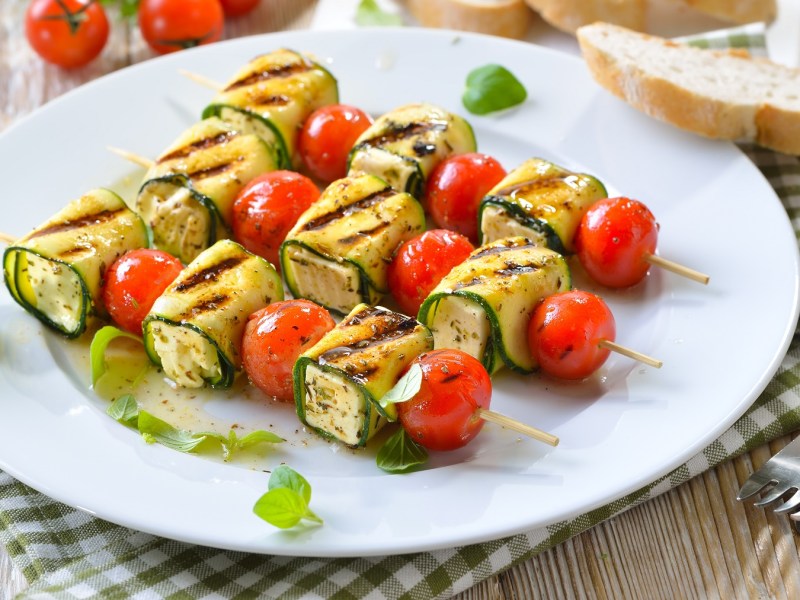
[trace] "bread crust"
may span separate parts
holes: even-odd
[[[682,0],[688,5],[699,11],[727,21],[743,24],[762,21],[771,22],[777,14],[777,8],[775,0]]]
[[[632,106],[648,115],[683,129],[711,138],[753,142],[771,149],[790,154],[800,154],[800,112],[771,103],[766,93],[756,101],[744,101],[734,102],[710,96],[697,89],[677,83],[665,77],[655,76],[634,61],[622,61],[592,41],[593,33],[601,29],[613,40],[614,35],[637,36],[645,43],[660,45],[664,49],[681,47],[682,51],[674,55],[676,69],[691,69],[691,53],[704,53],[705,57],[727,57],[726,68],[737,69],[736,61],[743,61],[742,68],[743,76],[760,63],[764,68],[782,69],[800,79],[800,71],[779,66],[764,59],[751,58],[738,51],[731,52],[693,48],[663,39],[602,23],[578,28],[577,36],[584,59],[594,79],[603,87]]]
[[[543,19],[556,28],[569,33],[574,33],[580,26],[598,21],[602,21],[620,25],[639,31],[644,31],[646,24],[646,9],[645,0],[526,0],[529,6],[538,12]]]
[[[522,39],[527,35],[534,15],[523,0],[498,0],[492,1],[482,0],[405,0],[409,11],[423,26],[475,32],[517,39]]]

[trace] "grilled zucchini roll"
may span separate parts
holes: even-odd
[[[136,209],[152,230],[154,245],[188,263],[217,240],[227,236],[235,197],[248,182],[260,174],[277,169],[276,157],[257,135],[240,133],[215,117],[199,122],[183,133],[157,160],[154,166],[148,171],[136,201]]]
[[[232,124],[234,128],[259,135],[269,144],[275,147],[278,154],[280,168],[291,168],[293,163],[299,167],[299,161],[295,159],[299,129],[308,116],[317,108],[338,102],[338,84],[330,72],[315,62],[296,52],[286,49],[280,49],[267,54],[258,56],[237,72],[205,110],[202,117],[217,116]]]
[[[349,175],[371,174],[382,178],[397,190],[407,192],[417,198],[421,198],[427,178],[438,163],[451,155],[476,151],[476,142],[473,130],[466,120],[437,106],[429,104],[410,104],[398,108],[379,117],[357,140],[349,156]]]
[[[351,446],[363,446],[389,420],[396,420],[397,414],[393,404],[384,409],[377,403],[397,382],[403,370],[419,355],[433,348],[433,340],[428,329],[412,318],[381,307],[373,307],[362,304],[355,307],[349,315],[296,361],[293,372],[297,414],[302,422],[327,437],[333,438]]]
[[[307,298],[345,315],[359,303],[376,304],[388,290],[387,275],[388,265],[396,248],[405,241],[424,231],[425,219],[421,204],[408,194],[397,192],[379,178],[367,175],[358,177],[341,179],[332,183],[312,206],[306,210],[287,236],[280,249],[281,269],[287,285],[293,296]]]
[[[273,266],[266,260],[250,253],[233,241],[221,240],[200,254],[157,299],[143,323],[145,349],[151,361],[164,369],[165,374],[179,385],[192,388],[201,387],[206,383],[217,388],[229,388],[241,367],[240,350],[242,336],[249,315],[272,302],[283,300],[283,288],[279,276]]]
[[[481,201],[478,218],[481,243],[486,243],[511,236],[523,236],[563,254],[574,252],[573,239],[582,216],[595,201],[607,197],[607,190],[600,181],[591,175],[575,173],[540,158],[531,158],[513,170],[491,190]]]
[[[526,373],[536,370],[537,366],[529,351],[526,332],[532,312],[542,298],[571,288],[571,275],[566,261],[563,256],[526,238],[514,237],[496,241],[478,248],[461,264],[453,268],[435,288],[421,306],[418,319],[432,330],[435,348],[456,348],[464,351],[481,361],[490,374],[505,365],[516,371]]]
[[[25,309],[49,327],[70,338],[79,337],[86,328],[88,318],[94,314],[105,314],[101,293],[103,275],[107,267],[126,251],[147,246],[147,230],[139,216],[125,205],[124,201],[114,192],[104,189],[95,189],[75,200],[47,221],[8,247],[4,252],[3,265],[5,282],[13,298]]]

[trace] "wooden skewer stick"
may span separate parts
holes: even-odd
[[[0,242],[7,244],[11,244],[15,242],[16,238],[8,234],[1,232],[0,233]]]
[[[148,169],[152,167],[155,163],[151,159],[125,150],[110,146],[108,146],[107,149],[133,163]]]
[[[223,89],[223,85],[202,75],[180,68],[179,73],[192,81],[215,91],[220,91]]]
[[[653,265],[663,268],[679,275],[693,280],[705,285],[709,283],[710,277],[705,274],[680,264],[650,253],[646,253],[644,257],[645,261]]]
[[[654,358],[606,339],[602,339],[599,343],[599,346],[623,355],[656,368],[661,368],[663,365],[663,361]]]
[[[489,410],[480,408],[477,415],[482,419],[505,427],[553,446],[557,446],[559,442],[559,438],[549,433],[523,423],[505,415]]]

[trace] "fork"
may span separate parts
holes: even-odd
[[[782,498],[790,492],[794,492],[791,496],[773,509],[775,513],[783,514],[792,512],[800,507],[800,436],[793,440],[765,463],[762,467],[753,473],[743,484],[737,495],[739,501],[749,499],[763,491],[765,495],[755,502],[753,506],[765,507]]]

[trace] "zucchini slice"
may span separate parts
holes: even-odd
[[[283,288],[278,274],[269,262],[249,252],[232,240],[221,240],[201,253],[156,300],[143,323],[145,349],[151,361],[162,368],[175,383],[184,387],[201,387],[206,383],[217,388],[229,388],[241,367],[240,348],[242,335],[249,315],[264,306],[283,299]]]
[[[323,435],[354,447],[363,446],[387,421],[397,419],[396,408],[391,404],[385,410],[377,403],[397,382],[403,370],[419,355],[433,348],[433,339],[428,329],[411,317],[383,308],[360,304],[349,315],[296,361],[293,372],[293,380],[297,414],[302,422]]]
[[[191,262],[198,254],[216,241],[228,235],[227,228],[231,221],[233,201],[240,190],[257,175],[277,169],[276,157],[257,135],[240,133],[217,118],[210,118],[199,122],[184,132],[157,160],[155,164],[147,173],[136,200],[137,211],[151,228],[154,245],[178,257],[185,263]]]
[[[338,102],[338,83],[327,69],[299,53],[288,49],[279,49],[255,58],[237,72],[203,112],[203,117],[217,116],[231,123],[234,128],[261,136],[268,144],[274,147],[278,155],[280,168],[291,168],[292,163],[299,167],[301,161],[296,157],[298,132],[305,119],[317,108]]]
[[[396,247],[425,230],[425,218],[421,204],[409,194],[397,192],[379,178],[366,175],[358,177],[341,179],[332,183],[312,206],[304,212],[287,236],[280,249],[281,269],[287,285],[293,296],[307,298],[345,315],[359,303],[376,304],[388,290],[387,277],[388,266]]]
[[[478,248],[461,264],[453,268],[429,295],[420,308],[418,319],[432,330],[435,348],[456,348],[464,351],[481,361],[490,374],[505,365],[518,372],[527,373],[535,370],[538,366],[529,351],[526,332],[532,312],[542,297],[571,289],[571,277],[568,265],[563,256],[524,237],[513,237],[496,241]]]
[[[148,246],[147,229],[139,216],[127,206],[118,195],[108,189],[94,189],[81,196],[34,230],[6,248],[3,258],[4,280],[13,298],[24,308],[49,327],[70,338],[78,337],[85,331],[88,318],[94,314],[105,315],[101,292],[103,275],[106,268],[125,252]]]
[[[540,158],[531,158],[506,175],[481,201],[478,218],[481,244],[512,236],[523,236],[563,254],[574,252],[573,239],[582,216],[595,201],[607,197],[606,187],[592,175],[573,172]]]
[[[466,120],[435,105],[421,103],[402,106],[379,117],[357,140],[349,155],[348,168],[350,175],[372,174],[383,179],[396,189],[407,192],[416,198],[421,198],[427,178],[438,163],[450,155],[476,151],[476,140],[471,126]]]

